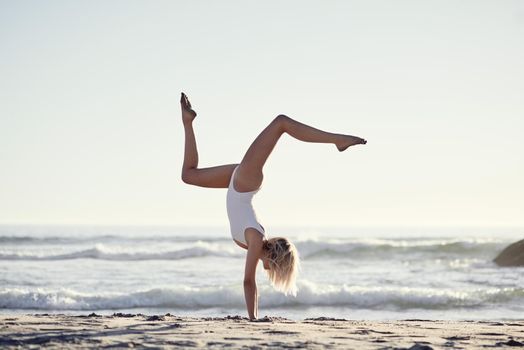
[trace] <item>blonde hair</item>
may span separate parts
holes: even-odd
[[[272,286],[285,294],[290,294],[296,297],[297,291],[296,282],[296,278],[298,274],[299,264],[299,256],[296,248],[288,239],[281,237],[275,237],[264,242],[264,248],[269,267],[267,273]]]

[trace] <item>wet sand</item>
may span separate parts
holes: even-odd
[[[45,314],[0,316],[0,349],[41,347],[61,349],[66,348],[172,348],[189,349],[193,348],[226,349],[397,349],[425,350],[430,349],[475,349],[524,347],[524,321],[442,321],[420,320],[384,321],[360,321],[325,318],[306,319],[301,321],[295,321],[282,318],[264,318],[257,322],[251,322],[241,316],[230,316],[223,318],[201,318],[179,317],[171,315],[153,316],[117,313],[111,316],[101,316],[94,314],[88,316],[50,315]]]

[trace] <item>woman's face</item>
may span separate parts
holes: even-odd
[[[267,259],[268,258],[263,257],[263,258],[260,259],[263,261],[263,266],[265,270],[269,270],[269,263]]]

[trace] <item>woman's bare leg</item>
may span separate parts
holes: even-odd
[[[192,109],[186,95],[182,93],[181,100],[182,114],[182,118],[185,134],[185,142],[184,159],[182,169],[182,180],[186,183],[202,187],[221,188],[227,188],[233,171],[237,164],[232,164],[206,168],[198,168],[198,153],[195,135],[192,125],[197,113]]]
[[[251,145],[247,151],[239,167],[235,181],[235,186],[239,192],[250,191],[259,188],[263,179],[263,167],[268,158],[282,134],[287,133],[291,136],[301,141],[319,143],[331,143],[335,145],[339,151],[343,151],[352,145],[361,144],[365,144],[367,141],[361,138],[349,135],[338,134],[326,132],[301,123],[284,115],[279,115],[263,130]]]

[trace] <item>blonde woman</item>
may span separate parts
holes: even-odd
[[[264,228],[259,222],[252,205],[252,198],[261,186],[263,179],[263,167],[281,135],[285,133],[301,141],[334,144],[340,152],[353,145],[366,144],[366,140],[354,136],[330,133],[308,126],[283,115],[278,116],[261,132],[248,149],[240,164],[230,164],[207,168],[198,168],[198,155],[196,141],[192,124],[197,114],[192,108],[187,96],[182,92],[181,99],[182,119],[185,131],[185,149],[182,173],[182,179],[185,183],[197,186],[213,188],[227,188],[227,208],[232,238],[237,245],[247,250],[244,277],[244,292],[248,315],[251,320],[256,320],[258,316],[258,297],[255,277],[257,264],[261,260],[273,287],[287,294],[297,295],[296,280],[299,263],[299,257],[296,248],[288,239],[281,237],[267,238]]]

